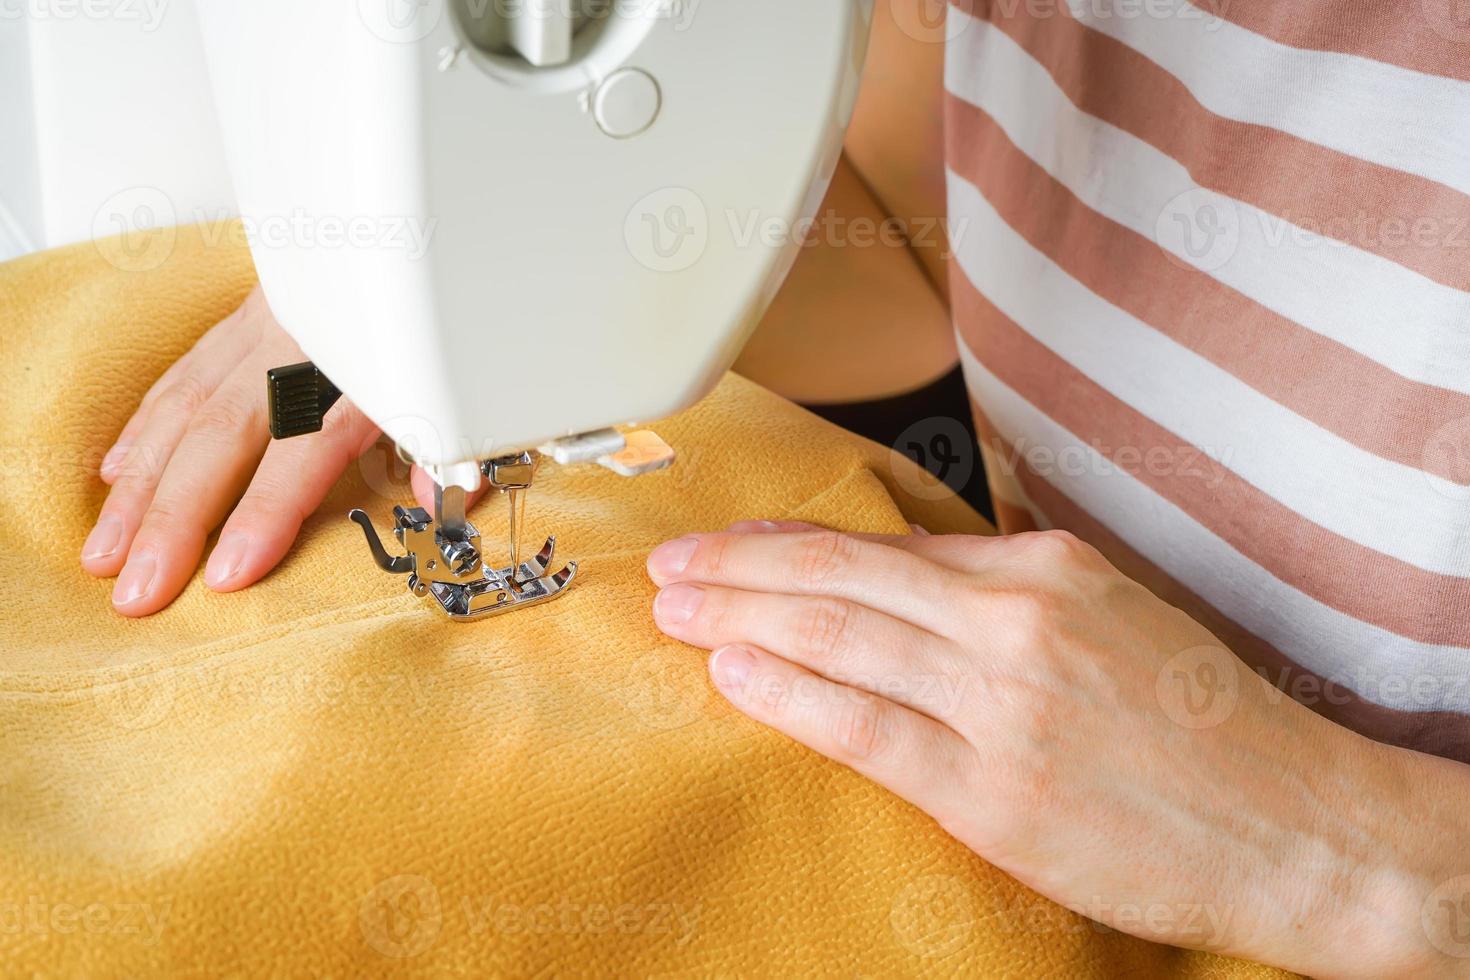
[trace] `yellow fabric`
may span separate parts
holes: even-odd
[[[544,470],[530,510],[534,533],[551,527],[583,572],[572,592],[552,604],[499,619],[457,626],[374,566],[345,510],[363,504],[382,526],[407,489],[377,450],[343,480],[282,567],[255,588],[221,597],[196,582],[164,613],[134,623],[110,612],[110,583],[85,576],[76,555],[105,494],[95,466],[150,381],[249,290],[253,269],[238,242],[208,244],[197,229],[179,229],[128,247],[83,245],[0,266],[6,382],[1,390],[0,573],[7,608],[0,702],[0,974],[105,976],[466,971],[478,975],[589,973],[702,975],[986,973],[1257,975],[1259,969],[1110,934],[1026,891],[950,840],[925,816],[866,781],[736,714],[707,685],[703,653],[663,639],[650,624],[644,554],[663,538],[752,516],[794,516],[853,529],[904,531],[906,517],[940,531],[982,528],[963,505],[904,494],[927,484],[891,457],[733,376],[696,409],[657,427],[682,454],[675,469],[631,482],[596,468]],[[499,510],[476,512],[483,528],[499,528]]]

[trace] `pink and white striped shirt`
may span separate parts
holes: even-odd
[[[945,74],[952,303],[1001,528],[1066,527],[1098,546],[1122,569],[1201,620],[1265,678],[1326,715],[1377,739],[1470,762],[1470,4],[1463,0],[1219,0],[1213,7],[1179,0],[951,0]]]

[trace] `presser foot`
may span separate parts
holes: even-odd
[[[550,536],[538,555],[520,565],[516,576],[509,566],[493,571],[486,569],[483,578],[465,584],[420,581],[416,574],[410,574],[408,584],[410,591],[419,596],[430,594],[453,620],[470,620],[496,615],[548,601],[555,598],[569,587],[577,573],[577,562],[570,562],[554,574],[548,574],[555,548],[555,536]]]
[[[347,516],[362,528],[374,560],[386,572],[408,575],[408,589],[418,597],[431,596],[447,615],[458,621],[476,620],[549,601],[567,590],[576,576],[577,562],[570,562],[553,573],[556,539],[551,535],[535,556],[502,568],[489,569],[483,562],[479,532],[469,521],[456,521],[453,535],[446,535],[424,508],[394,508],[396,538],[408,554],[391,556],[384,547],[368,515],[356,508]]]

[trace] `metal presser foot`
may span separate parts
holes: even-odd
[[[361,509],[353,509],[348,517],[362,527],[375,562],[386,572],[408,575],[407,586],[417,596],[431,595],[452,619],[470,621],[551,600],[568,589],[577,572],[577,562],[569,562],[553,574],[547,574],[554,566],[555,536],[548,537],[537,555],[522,561],[518,541],[523,494],[531,486],[534,464],[529,452],[488,461],[480,467],[493,488],[507,495],[510,507],[510,563],[494,570],[485,564],[480,532],[466,519],[462,487],[436,488],[434,517],[423,508],[395,506],[393,535],[408,553],[400,556],[388,555],[369,518]]]

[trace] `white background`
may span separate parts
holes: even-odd
[[[0,259],[120,231],[105,206],[117,195],[138,187],[157,188],[172,205],[174,223],[190,223],[236,213],[197,30],[193,0],[0,0]]]

